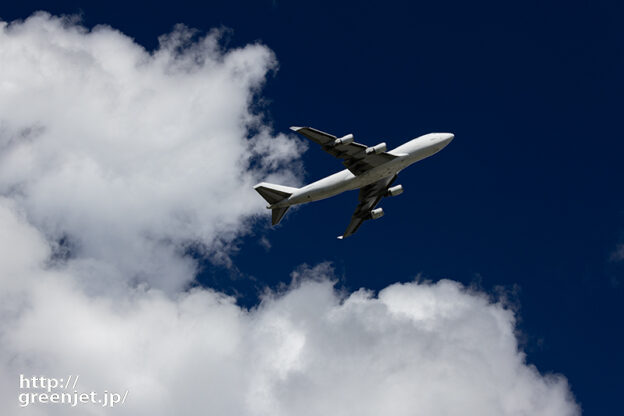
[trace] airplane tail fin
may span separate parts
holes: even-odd
[[[272,205],[281,201],[289,197],[298,189],[296,188],[290,187],[263,182],[253,187],[268,203]],[[272,225],[278,224],[290,206],[288,206],[281,208],[272,208]]]

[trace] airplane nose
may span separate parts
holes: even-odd
[[[454,138],[454,134],[450,133],[443,133],[442,135],[441,133],[441,138],[440,143],[444,146],[448,145]]]

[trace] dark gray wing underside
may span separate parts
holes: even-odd
[[[355,175],[358,175],[371,169],[381,165],[395,158],[395,156],[385,152],[377,154],[366,154],[367,146],[359,143],[353,142],[346,144],[341,144],[335,145],[336,136],[321,131],[310,127],[291,127],[292,130],[320,145],[323,150],[335,157],[343,160],[343,165]]]
[[[397,178],[397,174],[383,178],[378,181],[361,188],[358,197],[359,203],[353,214],[350,222],[342,236],[338,237],[340,239],[347,237],[355,233],[359,228],[363,222],[371,218],[370,213],[386,194],[387,190]]]

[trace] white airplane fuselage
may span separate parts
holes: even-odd
[[[388,152],[397,158],[356,176],[347,169],[341,171],[300,188],[287,198],[268,207],[271,208],[279,208],[316,201],[331,197],[346,191],[361,188],[389,176],[393,176],[403,169],[412,164],[430,156],[440,151],[455,137],[451,133],[430,133],[414,139]]]

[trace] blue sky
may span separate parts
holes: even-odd
[[[390,148],[422,134],[438,131],[455,133],[455,139],[444,151],[401,172],[398,181],[406,189],[402,196],[381,201],[386,214],[381,220],[367,222],[353,237],[340,242],[335,237],[342,233],[358,200],[354,192],[290,211],[278,228],[269,231],[268,220],[256,223],[253,234],[242,238],[233,257],[235,271],[205,262],[199,282],[229,293],[237,293],[243,305],[254,306],[263,287],[278,287],[298,265],[332,262],[340,286],[350,291],[363,287],[378,290],[398,281],[452,279],[491,293],[505,290],[518,307],[518,336],[529,361],[544,372],[564,373],[584,413],[597,414],[616,411],[621,387],[624,260],[613,254],[624,241],[623,143],[621,129],[624,58],[623,7],[614,2],[545,4],[479,5],[448,2],[425,5],[392,2],[323,4],[271,1],[247,2],[185,2],[145,4],[25,1],[0,7],[0,16],[8,21],[27,17],[39,8],[55,14],[81,14],[84,25],[106,24],[117,28],[148,49],[157,47],[156,38],[180,22],[204,32],[214,27],[227,27],[227,47],[260,42],[274,51],[279,66],[260,93],[259,111],[263,111],[276,132],[287,132],[290,125],[307,125],[338,135],[353,133],[357,141],[372,145],[385,140]],[[307,183],[341,169],[340,163],[311,144],[302,159]],[[270,242],[270,250],[258,242],[264,235]]]

